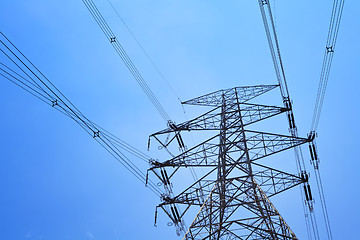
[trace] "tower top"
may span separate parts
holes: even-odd
[[[223,90],[219,90],[184,102],[181,104],[197,105],[208,106],[212,106],[216,107],[221,105],[224,98],[230,103],[232,102],[236,103],[237,102],[242,103],[246,102],[271,90],[279,86],[280,85],[258,85],[254,86],[250,86],[236,87]]]

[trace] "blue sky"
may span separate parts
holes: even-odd
[[[0,200],[0,239],[178,239],[173,228],[167,226],[168,219],[160,212],[158,227],[153,227],[155,207],[160,200],[141,184],[80,128],[72,121],[4,79],[0,78],[1,137]],[[148,135],[166,127],[163,120],[148,100],[112,48],[81,1],[28,1],[0,1],[0,28],[30,60],[89,118],[142,151],[146,151]],[[238,86],[276,83],[275,76],[258,7],[257,1],[177,1],[113,1],[111,1],[181,99],[185,100],[220,89]],[[334,239],[356,239],[358,235],[356,229],[360,210],[357,206],[359,166],[356,137],[360,132],[358,98],[360,67],[360,36],[359,1],[348,1],[345,6],[326,97],[319,126],[317,143],[321,162],[320,166]],[[305,136],[309,132],[328,27],[332,1],[275,2],[276,21],[282,54],[300,136]],[[160,77],[106,1],[95,1],[133,61],[171,117],[178,123],[186,119],[177,98]],[[305,239],[306,232],[302,214],[299,189],[293,189],[273,202],[300,239]],[[278,118],[277,126],[265,125],[270,133],[287,127],[285,116]],[[320,201],[315,203],[322,239],[326,239],[324,229],[321,225]],[[185,107],[187,118],[195,117],[198,112],[195,108]],[[267,99],[280,106],[280,93],[276,92]],[[156,158],[163,157],[154,146],[148,154]],[[295,161],[292,153],[280,157],[287,161]],[[135,162],[145,171],[148,166],[142,162]],[[306,146],[304,146],[305,158],[309,159]],[[310,164],[307,168],[313,176]],[[312,184],[315,193],[316,185]]]

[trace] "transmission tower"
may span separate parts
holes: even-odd
[[[160,180],[166,191],[157,207],[163,210],[177,227],[178,233],[183,232],[185,239],[298,239],[295,235],[270,200],[271,197],[300,184],[304,185],[306,195],[308,202],[312,199],[306,172],[298,174],[292,174],[260,164],[258,160],[311,141],[311,138],[302,138],[258,131],[246,130],[249,125],[289,111],[291,107],[277,107],[248,103],[253,99],[279,86],[277,85],[262,85],[258,86],[237,87],[218,91],[183,102],[183,104],[207,106],[212,109],[197,118],[178,124],[169,122],[167,129],[154,133],[149,137],[157,140],[161,148],[168,149],[171,144],[177,144],[181,151],[178,155],[172,155],[171,159],[162,162],[152,159],[150,169]],[[182,168],[202,168],[206,170],[205,174],[198,178],[185,189],[175,193],[171,181]],[[185,145],[182,136],[185,131],[206,131],[213,134],[204,141],[188,149]],[[190,226],[186,228],[184,222],[184,214],[197,207],[196,214]],[[181,205],[185,206],[183,211],[179,210]]]

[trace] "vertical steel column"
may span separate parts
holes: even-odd
[[[219,228],[217,229],[218,233],[216,239],[220,239],[226,206],[226,156],[227,152],[226,141],[226,129],[227,131],[226,124],[226,100],[224,95],[223,94],[222,99],[221,115],[220,132],[220,142],[218,162],[218,175],[217,180],[219,187],[219,196],[220,200],[219,213]]]
[[[276,239],[275,235],[274,234],[275,230],[268,212],[265,213],[265,212],[260,202],[264,200],[259,198],[257,191],[258,186],[254,178],[249,154],[249,150],[247,146],[245,131],[241,111],[240,104],[237,91],[235,91],[237,103],[238,111],[240,122],[240,131],[242,136],[244,147],[245,154],[246,158],[246,161],[248,165],[248,181],[250,178],[252,188],[253,188],[254,199],[259,211],[262,218],[265,223],[272,238],[272,239]],[[263,207],[266,207],[265,203]]]

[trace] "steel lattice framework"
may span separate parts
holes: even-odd
[[[183,217],[191,207],[197,207],[195,219],[185,233],[184,239],[298,239],[271,202],[271,197],[300,184],[308,187],[308,178],[306,173],[293,174],[282,171],[260,164],[257,160],[312,141],[312,139],[257,131],[245,130],[247,126],[280,114],[290,112],[289,108],[252,104],[247,102],[279,86],[277,85],[259,85],[261,86],[237,87],[225,90],[221,90],[183,102],[187,104],[207,106],[213,108],[199,117],[179,124],[169,122],[168,128],[153,134],[149,137],[156,139],[162,148],[167,149],[173,143],[179,145],[181,153],[163,162],[152,160],[150,169],[161,181],[166,191],[159,206],[169,217],[176,226],[179,232],[185,228]],[[178,193],[173,192],[171,181],[180,168],[202,167],[208,171],[184,190]],[[207,131],[215,134],[199,144],[187,149],[181,135],[182,131]],[[179,205],[184,205],[186,210],[180,211]]]

